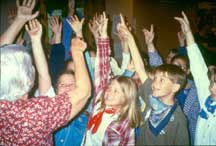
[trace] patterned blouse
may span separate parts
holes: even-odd
[[[52,134],[56,129],[66,124],[69,120],[70,115],[71,111],[71,104],[69,98],[70,97],[66,94],[59,95],[54,98],[44,97],[33,98],[25,100],[20,99],[13,102],[4,100],[0,100],[0,145],[11,145],[15,146],[17,145],[22,146],[26,145],[37,146],[49,146],[53,145]]]

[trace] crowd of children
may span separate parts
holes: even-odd
[[[1,36],[0,48],[1,52],[0,117],[0,145],[54,145],[58,146],[81,145],[89,146],[102,145],[108,145],[112,146],[121,145],[216,145],[216,66],[208,68],[196,43],[186,14],[182,11],[182,17],[175,17],[182,29],[178,34],[178,39],[180,43],[180,48],[176,50],[171,50],[164,63],[153,43],[155,33],[152,24],[150,30],[143,28],[145,40],[148,50],[148,62],[139,51],[131,29],[120,14],[120,21],[117,25],[116,33],[121,42],[122,52],[122,60],[120,68],[115,58],[111,56],[110,38],[108,32],[108,18],[105,12],[95,15],[89,23],[73,14],[62,20],[57,16],[51,16],[49,21],[53,35],[51,39],[51,52],[47,60],[43,48],[42,41],[43,25],[37,20],[38,12],[32,13],[37,0],[25,0],[21,3],[17,0],[16,16],[10,26]],[[16,38],[23,27],[30,38],[32,54],[29,53],[27,47],[19,44],[13,44]],[[83,23],[87,23],[92,34],[96,45],[95,51],[88,48],[88,43],[84,40]],[[34,93],[34,97],[29,97],[30,91],[37,81],[37,89]],[[69,5],[74,6],[74,1],[69,0]],[[69,31],[62,31],[65,26]]]

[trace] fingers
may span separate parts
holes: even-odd
[[[121,13],[120,14],[120,20],[122,21],[120,21],[122,25],[125,25],[125,22],[123,17]]]
[[[184,20],[180,17],[174,17],[175,21],[176,20],[181,24]]]
[[[32,10],[34,8],[36,1],[34,0],[23,0],[22,6],[24,6],[30,8]],[[17,7],[20,7],[20,3],[19,0],[16,0],[16,3]]]
[[[21,7],[20,6],[19,0],[16,0],[16,3],[17,7]]]
[[[184,19],[187,24],[189,24],[189,21],[185,13],[182,11],[182,14]]]
[[[25,28],[28,33],[29,31],[29,29],[28,24],[25,24]]]
[[[33,15],[32,13],[31,19],[33,19],[35,18],[39,15],[39,11],[36,11]]]
[[[36,1],[34,0],[32,0],[32,2],[30,6],[31,9],[33,9],[35,5]]]
[[[36,19],[32,19],[34,20],[29,21],[29,23],[25,25],[25,27],[26,31],[30,31],[37,28],[39,29],[43,28],[42,27],[38,20]]]
[[[29,7],[31,7],[31,3],[34,2],[32,0],[28,0],[28,2],[26,2],[26,6]]]
[[[23,0],[22,6],[26,6],[26,4],[27,0]]]
[[[153,29],[153,24],[151,24],[150,31],[150,32],[152,35],[154,30]]]
[[[59,16],[52,16],[50,19],[50,24],[52,27],[58,25],[59,25]]]

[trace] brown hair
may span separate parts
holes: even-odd
[[[183,88],[185,86],[186,82],[186,75],[182,69],[175,65],[169,64],[164,64],[159,66],[155,69],[155,73],[158,72],[167,73],[168,77],[172,82],[180,85],[180,89],[179,90]]]

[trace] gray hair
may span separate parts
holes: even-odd
[[[24,95],[28,93],[30,91],[34,84],[35,76],[35,72],[34,67],[32,64],[31,56],[30,55],[25,47],[20,45],[10,44],[12,45],[8,45],[2,46],[0,47],[1,57],[1,68],[0,73],[1,71],[0,78],[0,100],[5,100],[14,101],[20,98]]]

